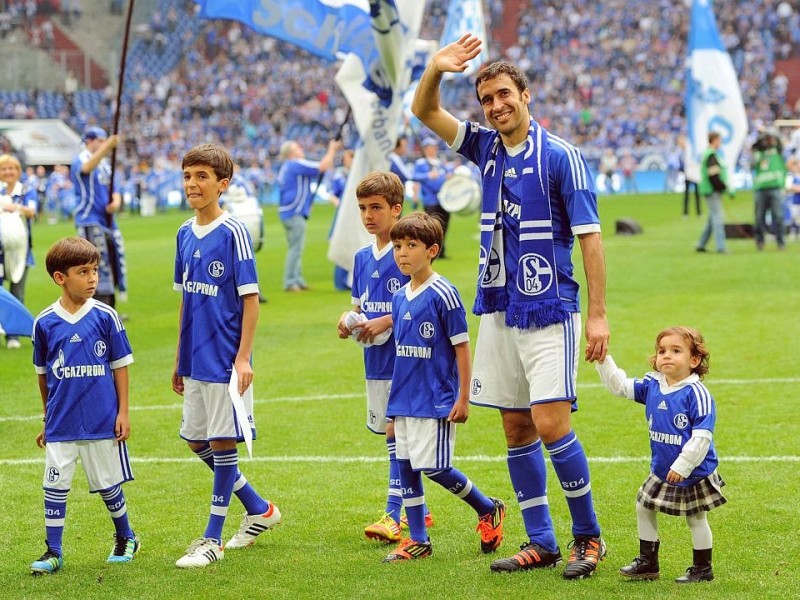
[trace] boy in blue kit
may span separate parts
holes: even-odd
[[[43,484],[47,551],[30,566],[33,575],[53,574],[63,567],[62,539],[66,513],[66,502],[79,457],[86,475],[90,492],[99,494],[110,512],[115,528],[115,544],[106,562],[121,563],[131,561],[141,545],[129,524],[126,501],[120,484],[133,479],[125,443],[130,433],[127,366],[134,361],[124,326],[113,308],[93,299],[98,283],[99,251],[87,240],[77,237],[67,237],[55,243],[46,256],[46,270],[62,291],[61,297],[37,316],[32,337],[34,350],[33,359],[44,409],[44,428],[35,441],[47,452]]]
[[[178,232],[173,289],[182,292],[178,346],[172,388],[185,399],[180,434],[190,447],[214,472],[210,517],[204,535],[191,544],[185,555],[175,563],[180,568],[204,567],[223,558],[222,531],[232,494],[236,494],[247,510],[238,531],[224,547],[229,549],[251,546],[259,534],[282,522],[278,507],[259,496],[238,469],[237,443],[244,440],[242,422],[255,433],[252,411],[252,394],[245,395],[253,380],[251,356],[259,309],[256,266],[250,237],[245,226],[219,206],[219,197],[227,188],[233,173],[233,162],[227,150],[215,145],[207,144],[193,147],[182,160],[184,193],[196,216],[183,223]],[[234,376],[239,396],[244,396],[243,414],[237,414],[228,391],[229,383]]]
[[[366,537],[387,543],[400,541],[402,500],[398,468],[395,453],[395,439],[393,423],[385,418],[394,362],[394,340],[392,333],[391,307],[393,294],[410,280],[400,271],[393,258],[390,232],[402,212],[404,197],[404,187],[398,176],[393,173],[373,171],[357,185],[356,194],[363,225],[375,238],[375,242],[359,250],[354,257],[352,300],[354,310],[343,313],[338,324],[338,336],[344,340],[354,334],[356,341],[363,345],[367,393],[367,427],[371,432],[385,436],[389,455],[389,486],[385,512],[379,520],[363,529]],[[432,518],[427,514],[428,526],[432,525]]]
[[[452,466],[457,424],[466,422],[469,410],[470,352],[465,309],[457,290],[446,280],[432,270],[431,264],[438,254],[443,240],[443,229],[438,219],[424,213],[414,213],[399,220],[390,232],[395,260],[401,272],[412,279],[393,295],[392,306],[396,354],[387,413],[394,421],[397,459],[410,534],[383,561],[390,562],[423,558],[431,555],[433,550],[427,532],[424,516],[423,474],[469,504],[479,516],[477,529],[480,533],[482,553],[494,552],[502,543],[505,506],[501,500],[485,496],[464,474]]]

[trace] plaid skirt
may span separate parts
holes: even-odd
[[[726,484],[715,470],[708,476],[692,486],[680,486],[667,483],[651,473],[639,489],[637,496],[637,503],[647,509],[675,516],[689,516],[697,514],[703,511],[709,511],[728,502],[720,489]]]

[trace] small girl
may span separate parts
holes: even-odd
[[[609,355],[596,367],[605,386],[612,393],[645,405],[651,448],[651,472],[637,494],[636,510],[641,553],[630,564],[620,569],[621,575],[634,579],[655,579],[659,578],[657,512],[686,517],[693,541],[693,564],[676,583],[691,583],[712,580],[712,533],[707,521],[707,511],[726,503],[720,488],[725,484],[716,471],[718,461],[713,442],[713,433],[716,417],[715,400],[700,380],[708,371],[709,356],[703,336],[697,331],[687,327],[678,326],[665,329],[658,334],[655,345],[656,353],[649,360],[655,372],[648,372],[643,379],[628,378]]]

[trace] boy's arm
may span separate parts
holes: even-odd
[[[343,339],[347,339],[351,334],[352,330],[347,327],[345,322],[347,315],[351,312],[362,313],[360,305],[354,305],[351,311],[344,311],[341,315],[337,325],[337,329],[339,338]]]
[[[455,423],[463,423],[467,421],[469,414],[469,393],[471,377],[471,358],[469,346],[469,342],[463,342],[454,346],[455,355],[458,372],[459,382],[459,395],[448,417],[448,420]]]
[[[113,375],[118,403],[118,411],[115,426],[115,439],[118,441],[124,441],[128,439],[130,435],[129,406],[129,378],[127,365],[114,370]]]
[[[43,415],[46,415],[47,409],[47,399],[48,395],[47,384],[47,378],[46,374],[38,374],[38,384],[42,400],[43,410]],[[44,421],[43,423],[41,433],[37,435],[36,440],[37,446],[43,449],[46,443]]]
[[[252,383],[254,374],[251,363],[251,357],[259,311],[258,294],[249,294],[242,297],[243,303],[243,309],[242,328],[239,348],[234,363],[234,367],[236,371],[238,379],[238,391],[241,396]]]
[[[178,368],[180,353],[180,345],[182,326],[183,299],[181,296],[178,319],[178,339],[176,347],[175,365],[172,376],[172,388],[178,395],[183,395],[184,387],[183,377],[178,375]]]
[[[357,337],[358,342],[374,342],[374,338],[387,330],[393,326],[393,322],[391,313],[365,321],[360,327],[361,332]]]

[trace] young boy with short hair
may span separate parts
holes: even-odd
[[[259,289],[252,243],[245,226],[219,206],[219,197],[227,188],[233,173],[233,161],[225,149],[212,144],[204,144],[191,149],[182,159],[184,193],[196,215],[184,223],[178,230],[173,289],[182,292],[178,345],[172,389],[184,398],[180,435],[214,474],[210,515],[204,536],[194,541],[175,565],[180,568],[204,567],[223,558],[222,531],[232,494],[236,494],[246,509],[240,528],[224,547],[230,549],[251,546],[259,534],[279,524],[282,518],[278,507],[262,498],[247,481],[238,468],[237,442],[244,441],[244,426],[256,433],[252,413],[252,394],[245,394],[253,380],[251,356],[259,310]],[[228,389],[231,379],[239,395],[244,397],[239,410],[235,409]]]
[[[401,519],[402,499],[395,450],[394,425],[385,418],[394,361],[394,339],[392,335],[391,301],[394,293],[409,280],[397,267],[392,254],[390,231],[402,213],[404,198],[404,187],[398,176],[389,172],[374,171],[365,176],[357,187],[356,194],[362,222],[367,231],[375,236],[375,241],[357,252],[354,258],[352,293],[353,310],[342,313],[338,325],[339,338],[345,339],[353,335],[364,347],[364,358],[367,400],[367,429],[376,434],[385,435],[389,458],[389,486],[384,516],[364,529],[366,537],[387,543],[398,542],[402,537],[400,523]]]
[[[52,574],[63,568],[62,542],[67,499],[79,457],[86,475],[90,492],[99,494],[108,509],[115,527],[115,543],[106,562],[113,563],[129,562],[139,550],[140,543],[129,524],[126,500],[120,484],[133,479],[125,442],[130,434],[127,366],[133,362],[132,352],[124,326],[114,308],[92,298],[98,284],[99,252],[94,245],[80,237],[74,236],[61,239],[52,246],[46,256],[47,272],[61,289],[61,297],[36,317],[33,334],[33,359],[43,403],[44,425],[36,440],[38,446],[47,452],[43,484],[47,551],[29,567],[33,575]]]
[[[452,466],[457,423],[465,423],[468,417],[471,368],[469,341],[465,309],[456,288],[432,269],[431,263],[438,255],[443,239],[443,229],[438,219],[422,213],[413,213],[397,221],[390,234],[396,263],[403,274],[410,277],[410,281],[393,295],[392,304],[396,354],[387,413],[394,421],[399,471],[410,534],[383,561],[390,562],[422,558],[432,555],[432,546],[427,534],[424,516],[423,474],[469,504],[479,516],[477,529],[480,533],[482,553],[494,552],[502,543],[505,506],[501,500],[486,496],[461,472]]]

